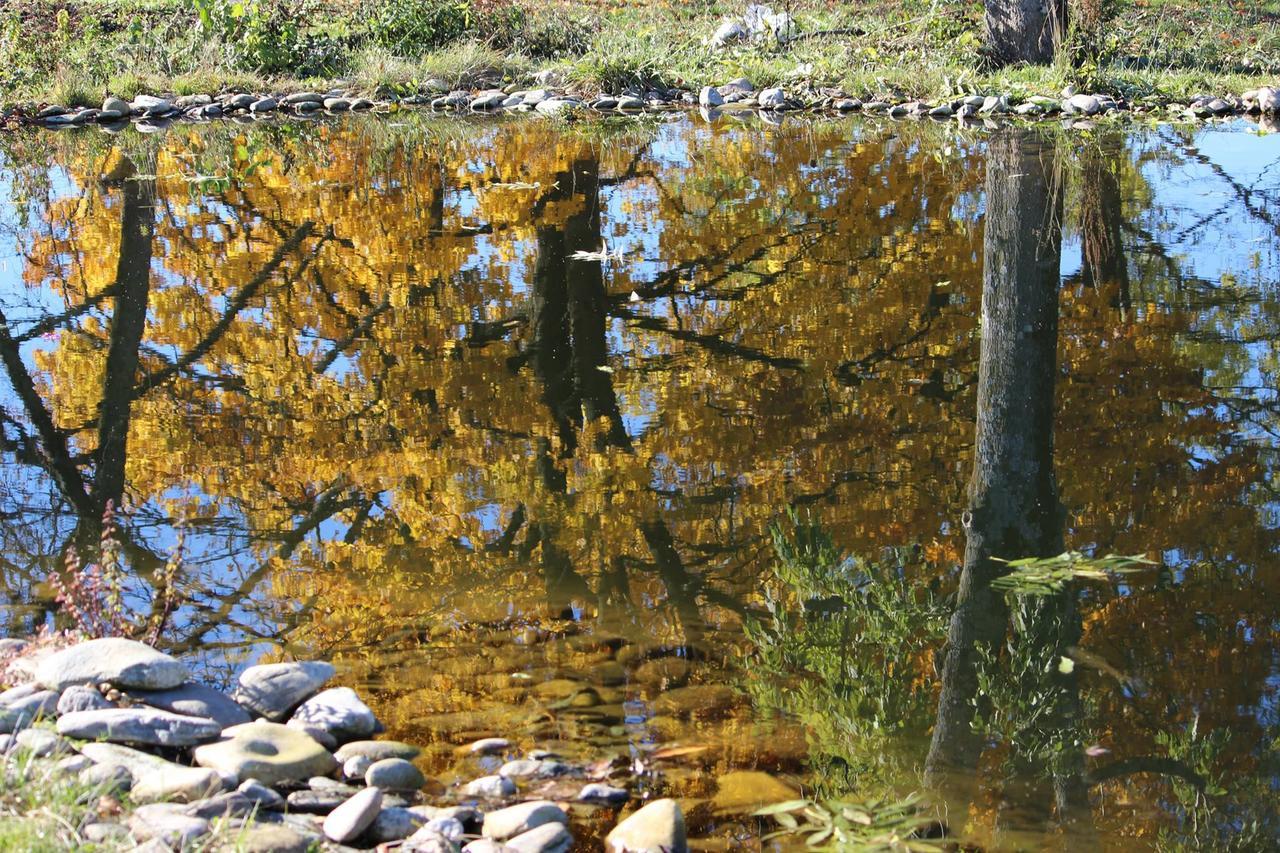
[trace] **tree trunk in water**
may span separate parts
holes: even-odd
[[[114,300],[99,416],[97,458],[92,501],[100,515],[109,501],[118,505],[124,489],[131,406],[139,363],[139,350],[145,329],[149,298],[155,187],[154,181],[126,179],[121,182],[122,198],[121,231]]]
[[[926,784],[943,787],[951,773],[973,772],[981,752],[983,737],[972,729],[980,652],[996,650],[1006,631],[1009,613],[1003,595],[992,590],[989,583],[1005,571],[1003,560],[1060,553],[1062,517],[1053,470],[1053,411],[1057,337],[1060,248],[1060,197],[1054,177],[1054,152],[1051,143],[1011,128],[993,136],[988,153],[978,403],[974,466],[968,492],[969,507],[964,516],[967,542],[956,607],[950,624],[937,719],[926,764]]]
[[[1066,32],[1067,22],[1067,0],[985,0],[985,31],[986,49],[991,58],[1000,66],[1023,62],[1033,64],[1048,64],[1052,62]]]

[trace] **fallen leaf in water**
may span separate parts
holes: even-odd
[[[1085,754],[1090,757],[1098,757],[1109,753],[1112,751],[1100,745],[1093,745],[1085,748]]]
[[[700,745],[698,746],[688,746],[670,747],[658,750],[649,757],[653,760],[665,759],[700,753],[708,750],[710,747],[706,745]]]

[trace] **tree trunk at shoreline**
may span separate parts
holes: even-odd
[[[946,788],[950,777],[974,772],[984,740],[972,727],[981,653],[995,651],[1006,634],[1009,612],[1003,594],[990,589],[991,581],[1006,571],[1003,559],[1058,554],[1062,549],[1062,516],[1053,469],[1053,427],[1061,237],[1061,197],[1054,177],[1055,157],[1052,143],[1011,128],[992,137],[987,162],[983,289],[981,307],[981,339],[975,457],[964,524],[968,538],[955,611],[949,629],[937,719],[926,764],[926,785]]]
[[[991,59],[1001,66],[1022,62],[1040,65],[1051,64],[1067,30],[1067,0],[985,0],[985,48]]]

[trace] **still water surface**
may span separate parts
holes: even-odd
[[[430,745],[425,766],[446,783],[481,771],[452,747],[491,733],[580,756],[640,759],[643,789],[685,797],[692,828],[711,848],[757,843],[763,825],[734,815],[794,791],[822,797],[917,791],[938,709],[945,635],[964,555],[983,359],[984,227],[994,181],[1023,181],[1027,169],[990,152],[1012,144],[1035,173],[1039,223],[1000,214],[1037,233],[1056,288],[1056,325],[1013,330],[1049,342],[1050,380],[1013,392],[1045,401],[1063,545],[1091,554],[1147,554],[1160,568],[1116,582],[1081,582],[1067,591],[1072,628],[1043,634],[1015,601],[1014,628],[980,669],[977,720],[985,736],[971,808],[948,819],[964,837],[996,847],[1076,846],[1081,838],[1117,848],[1275,844],[1280,714],[1277,315],[1280,310],[1280,136],[1257,136],[1247,124],[1195,128],[1124,126],[1031,137],[919,123],[670,121],[636,123],[458,122],[411,115],[313,124],[214,125],[149,136],[74,132],[0,137],[0,300],[5,368],[0,513],[5,633],[25,633],[55,618],[44,580],[69,540],[117,500],[139,608],[151,601],[155,571],[185,529],[184,606],[170,640],[216,681],[261,658],[324,657],[340,664],[340,680],[367,693],[393,736]],[[1069,776],[1087,788],[1087,815],[1067,815],[1055,790]],[[1152,757],[1171,759],[1206,785],[1150,771]]]

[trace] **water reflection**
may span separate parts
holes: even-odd
[[[41,579],[111,499],[125,502],[140,605],[153,598],[147,580],[186,518],[192,555],[182,579],[192,598],[173,642],[214,662],[272,654],[329,655],[374,695],[394,734],[440,744],[427,760],[442,777],[469,772],[450,747],[469,735],[505,733],[531,745],[560,739],[647,755],[659,743],[701,747],[652,783],[712,803],[726,768],[756,768],[825,793],[918,785],[920,769],[978,768],[968,823],[984,839],[1092,817],[1103,834],[1176,830],[1191,823],[1167,775],[1098,775],[1111,760],[1160,755],[1263,781],[1276,728],[1275,554],[1275,190],[1263,176],[1271,142],[1216,129],[1032,138],[929,124],[789,122],[778,128],[680,120],[652,124],[457,123],[415,119],[170,130],[163,138],[61,133],[48,166],[44,138],[8,136],[0,249],[9,270],[1,344],[7,377],[3,492],[7,629],[22,632],[51,618]],[[1009,609],[985,587],[995,557],[1057,552],[1064,544],[1089,551],[1161,554],[1168,572],[1129,591],[1091,586]],[[831,540],[781,559],[788,507]],[[1132,683],[1096,668],[1044,671],[1068,646],[1084,649]],[[982,666],[991,659],[1024,675],[997,684]],[[1008,709],[1033,697],[1045,715],[1015,720]],[[1210,750],[1200,733],[1237,732]],[[1025,694],[987,697],[1001,683]]]

